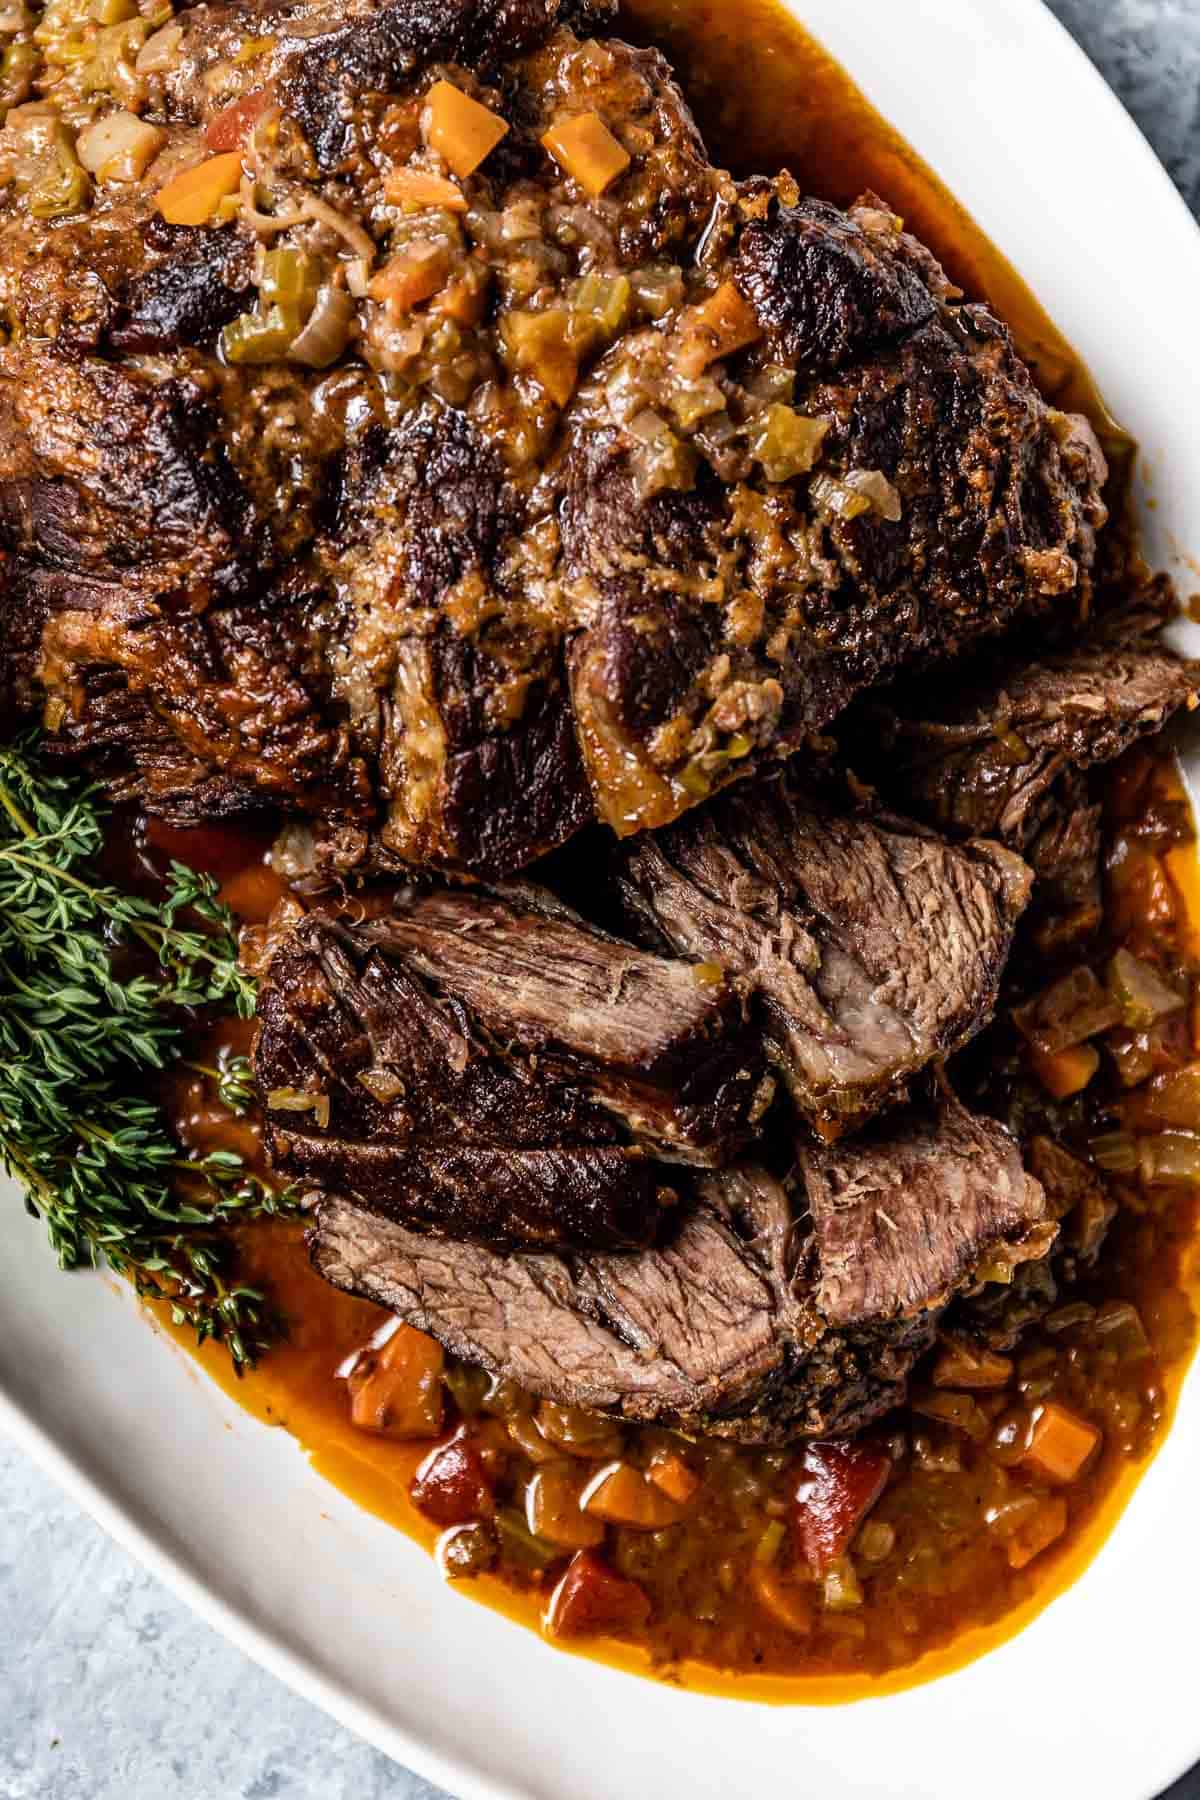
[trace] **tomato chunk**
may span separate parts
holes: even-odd
[[[272,89],[268,86],[244,95],[227,106],[210,121],[205,133],[205,141],[208,148],[214,151],[231,151],[239,148],[257,119],[273,100]]]
[[[494,1496],[478,1447],[466,1434],[458,1434],[447,1442],[434,1448],[418,1468],[411,1487],[412,1502],[429,1518],[443,1527],[493,1517],[495,1510]]]
[[[619,1576],[594,1550],[582,1550],[575,1555],[551,1596],[543,1621],[546,1633],[559,1637],[618,1632],[633,1629],[645,1623],[650,1611],[649,1599],[639,1584]]]
[[[797,1549],[817,1574],[823,1574],[848,1548],[865,1516],[883,1493],[892,1465],[886,1453],[870,1445],[835,1440],[810,1443],[802,1455],[800,1476],[793,1500],[791,1522]]]

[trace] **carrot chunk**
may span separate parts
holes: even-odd
[[[371,299],[385,303],[390,314],[401,315],[408,313],[417,305],[437,293],[443,287],[449,268],[449,254],[442,245],[417,242],[390,258],[369,284],[368,291]]]
[[[1074,1480],[1094,1453],[1101,1439],[1101,1430],[1058,1403],[1051,1401],[1043,1406],[1034,1424],[1024,1461],[1050,1480],[1066,1483]]]
[[[813,1602],[811,1584],[807,1587],[786,1578],[773,1565],[756,1560],[750,1570],[750,1588],[758,1604],[783,1628],[797,1636],[809,1636],[813,1625]]]
[[[576,1554],[552,1594],[543,1619],[544,1628],[549,1635],[561,1637],[632,1630],[644,1624],[650,1613],[650,1602],[640,1585],[617,1575],[594,1550],[582,1550]]]
[[[530,1530],[535,1536],[568,1550],[595,1547],[604,1541],[605,1527],[601,1520],[581,1511],[580,1500],[585,1481],[577,1466],[573,1467],[553,1467],[540,1469],[532,1478],[526,1492],[526,1515]]]
[[[681,1516],[681,1508],[657,1487],[651,1485],[639,1471],[627,1463],[620,1463],[603,1472],[585,1489],[583,1503],[587,1512],[600,1518],[635,1529],[656,1530],[678,1522]]]
[[[454,183],[440,176],[425,171],[402,167],[388,175],[384,184],[386,197],[390,202],[419,208],[435,208],[463,213],[467,208],[466,197]]]
[[[410,1490],[413,1503],[429,1518],[443,1527],[492,1517],[495,1510],[494,1496],[479,1449],[469,1436],[457,1435],[431,1451],[418,1468]]]
[[[398,1439],[435,1438],[443,1428],[444,1398],[441,1378],[444,1362],[443,1350],[431,1337],[403,1324],[379,1348],[362,1351],[346,1377],[351,1399],[351,1420],[357,1428]]]
[[[823,1574],[848,1548],[863,1520],[882,1493],[891,1470],[890,1457],[871,1445],[834,1440],[808,1444],[801,1459],[801,1472],[792,1505],[791,1522],[797,1549],[817,1574]]]
[[[195,226],[210,223],[222,200],[238,189],[242,175],[240,152],[231,151],[224,154],[215,155],[176,176],[157,193],[156,202],[159,213],[170,224]]]
[[[709,364],[753,343],[763,335],[754,311],[732,280],[724,282],[700,305],[687,316],[682,327],[682,341],[675,361],[686,379],[697,378]]]
[[[495,113],[447,81],[439,80],[432,86],[427,97],[424,129],[427,144],[441,156],[454,174],[462,178],[472,174],[508,132],[509,125]]]
[[[577,181],[595,199],[630,165],[631,157],[597,113],[592,111],[558,122],[542,136],[541,143],[569,177]]]
[[[694,1496],[701,1484],[700,1479],[681,1456],[673,1452],[668,1452],[653,1461],[647,1472],[649,1480],[678,1505],[687,1505]]]
[[[1032,1058],[1034,1070],[1046,1091],[1056,1100],[1063,1100],[1083,1090],[1094,1076],[1099,1066],[1099,1053],[1093,1045],[1084,1043],[1048,1055],[1033,1051]]]

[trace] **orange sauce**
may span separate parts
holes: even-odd
[[[844,204],[869,187],[878,192],[934,251],[971,298],[984,298],[1006,319],[1048,398],[1088,412],[1111,448],[1128,447],[1085,369],[1016,272],[978,230],[937,177],[871,107],[842,69],[771,0],[626,0],[626,35],[660,44],[678,68],[712,151],[738,174],[789,166],[807,189]],[[361,1347],[388,1315],[325,1285],[309,1268],[299,1226],[272,1226],[243,1232],[241,1273],[267,1288],[289,1325],[289,1337],[254,1370],[238,1380],[222,1350],[209,1344],[197,1351],[180,1331],[173,1333],[224,1391],[255,1417],[292,1433],[318,1472],[360,1505],[430,1547],[437,1533],[408,1500],[408,1482],[427,1448],[370,1436],[351,1426],[345,1388],[333,1373],[350,1353]],[[1013,1635],[1082,1573],[1119,1517],[1146,1465],[1130,1464],[1111,1474],[1090,1517],[1061,1548],[1042,1558],[1035,1591],[994,1624],[960,1633],[952,1642],[883,1677],[769,1677],[727,1674],[698,1664],[673,1665],[669,1679],[702,1690],[768,1701],[842,1702],[910,1687],[965,1664]],[[261,918],[277,879],[242,847],[235,853],[219,847],[227,896],[247,916]],[[470,1584],[470,1594],[535,1627],[541,1599],[485,1574]],[[189,1140],[204,1147],[219,1139],[221,1126],[195,1081],[173,1097]],[[1194,931],[1200,944],[1200,865],[1193,850],[1173,852],[1172,876],[1186,889]],[[649,1656],[619,1644],[599,1641],[569,1648],[649,1673]],[[1200,1258],[1193,1240],[1172,1273],[1175,1289],[1200,1298]],[[210,860],[202,844],[165,841],[159,846],[198,864]],[[1166,1411],[1175,1406],[1187,1364],[1183,1358],[1167,1372]]]

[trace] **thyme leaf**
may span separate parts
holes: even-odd
[[[184,1045],[182,1008],[215,1007],[250,1017],[256,988],[238,965],[236,927],[211,878],[173,861],[161,901],[147,901],[97,878],[94,866],[104,841],[104,806],[96,787],[47,770],[30,736],[0,749],[0,1163],[26,1187],[30,1209],[42,1217],[63,1269],[106,1264],[133,1281],[140,1296],[166,1301],[176,1322],[225,1345],[238,1368],[253,1362],[277,1330],[260,1293],[231,1279],[228,1228],[237,1221],[297,1211],[292,1192],[279,1193],[228,1151],[188,1157],[174,1138],[161,1105],[147,1095],[148,1079],[181,1056]],[[233,1111],[245,1111],[253,1094],[246,1059],[232,1058],[219,1069],[201,1068]],[[133,949],[144,967],[128,970]]]

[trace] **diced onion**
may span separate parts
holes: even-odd
[[[405,1084],[394,1072],[383,1067],[374,1067],[358,1072],[357,1081],[381,1106],[388,1104],[405,1093]]]
[[[325,368],[335,362],[345,349],[356,314],[355,302],[346,290],[327,285],[321,288],[310,317],[288,351],[289,360],[316,368]]]
[[[107,181],[136,181],[140,178],[166,139],[166,132],[129,112],[119,110],[103,116],[81,130],[75,148],[80,162],[87,171]]]
[[[272,1090],[267,1095],[267,1106],[272,1111],[299,1113],[312,1111],[318,1129],[327,1129],[330,1119],[330,1100],[326,1093],[311,1093],[293,1088],[284,1087]]]
[[[842,478],[844,486],[867,500],[872,510],[888,522],[898,522],[902,516],[902,504],[898,489],[878,470],[853,469]]]
[[[1112,957],[1106,972],[1106,985],[1121,1009],[1123,1022],[1133,1029],[1144,1029],[1183,1007],[1185,998],[1164,980],[1153,967],[1122,947]]]

